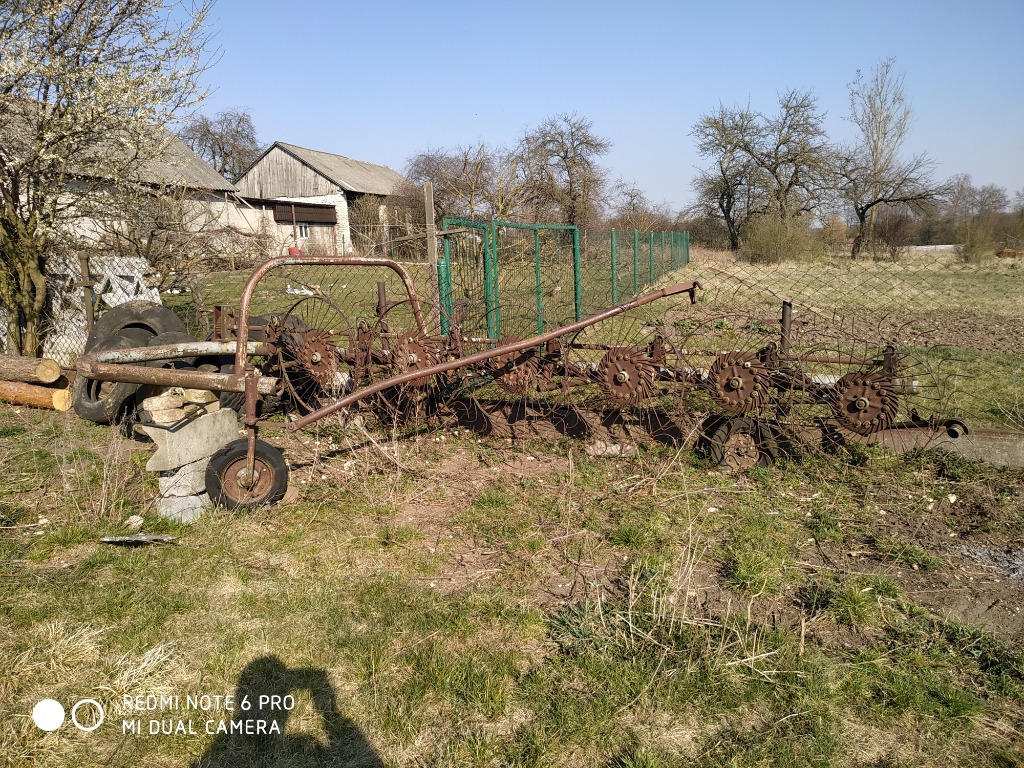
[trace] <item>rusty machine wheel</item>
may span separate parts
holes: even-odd
[[[440,362],[440,351],[437,345],[428,337],[417,332],[398,332],[392,341],[390,363],[391,368],[390,375],[399,375],[428,368]],[[406,390],[426,388],[431,382],[431,376],[414,379],[402,386]]]
[[[891,426],[895,420],[899,405],[897,390],[891,378],[882,371],[858,371],[847,373],[835,384],[831,397],[832,411],[840,427],[859,435],[868,435]]]
[[[597,366],[596,375],[601,390],[610,401],[624,405],[637,403],[652,396],[655,390],[654,384],[657,372],[654,361],[646,349],[642,349],[636,346],[620,346],[609,349],[601,359]]]
[[[283,387],[289,398],[299,410],[309,412],[351,390],[354,381],[347,366],[342,359],[344,346],[354,331],[346,317],[331,300],[320,296],[311,296],[296,302],[286,314],[268,324],[267,340],[277,345],[279,366]]]
[[[535,390],[541,377],[541,365],[537,348],[500,354],[486,361],[485,367],[499,387],[507,393],[518,395],[525,395]],[[504,337],[498,341],[498,348],[522,341],[520,337]]]
[[[756,353],[745,351],[721,352],[714,361],[708,371],[707,384],[711,397],[718,406],[730,413],[741,415],[760,408],[768,402],[770,394],[771,378],[768,370],[760,361]]]
[[[280,451],[262,440],[256,440],[252,473],[248,467],[248,438],[240,438],[223,447],[210,458],[205,475],[207,493],[214,503],[229,509],[246,508],[275,503],[283,497],[287,489],[288,468]]]

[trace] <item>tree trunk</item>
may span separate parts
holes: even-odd
[[[854,238],[852,245],[850,259],[856,259],[861,251],[864,244],[864,236],[866,225],[867,211],[857,211],[858,221],[858,226],[857,233]]]

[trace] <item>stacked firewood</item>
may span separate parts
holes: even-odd
[[[0,400],[13,404],[64,411],[71,407],[71,398],[68,381],[58,363],[52,359],[10,356],[0,355]]]

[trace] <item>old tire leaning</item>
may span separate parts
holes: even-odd
[[[221,448],[210,459],[205,474],[206,490],[212,502],[229,509],[254,507],[266,504],[274,504],[282,499],[287,489],[288,469],[280,450],[259,439],[255,444],[254,478],[252,482],[246,482],[248,438],[240,438]]]
[[[77,375],[71,387],[72,404],[76,413],[82,418],[98,424],[109,424],[117,422],[134,403],[134,397],[140,386],[139,384],[120,382],[106,382],[89,379],[81,375]],[[117,334],[93,345],[93,350],[103,350],[126,349],[145,345],[145,340],[140,342],[137,333],[130,331],[124,334]]]
[[[184,324],[172,311],[158,304],[139,300],[120,305],[107,311],[97,320],[89,334],[85,347],[85,352],[144,347],[156,336],[167,333],[186,333]],[[99,424],[110,424],[119,420],[134,404],[134,397],[142,385],[123,382],[100,382],[77,375],[71,389],[73,408],[80,417]]]
[[[700,447],[705,456],[715,465],[735,471],[742,471],[755,466],[770,466],[785,455],[785,450],[776,430],[769,424],[751,417],[738,416],[734,417],[712,417],[705,421]]]
[[[234,410],[237,413],[244,414],[245,408],[245,392],[224,391],[219,392],[219,403],[221,408]],[[234,364],[227,364],[220,367],[220,372],[225,374],[234,372],[235,368]]]
[[[93,350],[102,339],[113,337],[127,329],[138,329],[144,331],[150,336],[154,336],[172,332],[187,333],[185,325],[173,311],[159,304],[140,300],[136,300],[115,307],[103,313],[94,325],[88,337],[85,348],[86,353]],[[138,346],[146,346],[145,341]]]

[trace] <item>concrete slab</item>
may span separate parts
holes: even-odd
[[[183,523],[191,523],[198,519],[203,511],[211,507],[209,498],[205,493],[199,496],[190,496],[158,498],[156,502],[156,510],[161,517]]]
[[[161,497],[198,495],[205,492],[205,473],[209,460],[209,456],[183,466],[174,471],[162,472],[159,481],[159,492]]]
[[[226,444],[239,437],[237,415],[231,409],[221,409],[168,427],[146,426],[140,427],[153,441],[158,448],[146,465],[148,471],[169,471],[209,457]]]
[[[871,441],[899,453],[917,449],[941,449],[958,453],[971,460],[982,461],[999,466],[1024,467],[1024,432],[978,428],[956,438],[952,438],[943,431],[915,430],[888,430],[873,436]]]

